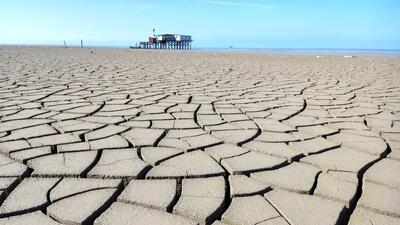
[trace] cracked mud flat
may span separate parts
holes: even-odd
[[[0,47],[0,224],[125,224],[211,224],[215,225],[278,224],[317,224],[362,224],[387,225],[400,223],[400,59],[396,57],[361,56],[349,59],[338,55],[319,58],[309,55],[268,55],[245,53],[165,52],[119,50],[115,49],[77,49]]]

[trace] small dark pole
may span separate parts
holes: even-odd
[[[81,40],[81,48],[83,48],[83,40]]]
[[[65,40],[63,41],[64,43],[65,48],[67,48],[67,46]]]

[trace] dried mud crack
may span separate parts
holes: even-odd
[[[230,225],[265,224],[307,225],[334,224],[400,224],[400,58],[396,56],[362,56],[354,58],[344,58],[338,55],[316,58],[311,55],[275,55],[243,53],[140,51],[129,51],[122,49],[70,49],[6,46],[1,48],[0,61],[0,225],[34,224],[125,224],[183,224]]]

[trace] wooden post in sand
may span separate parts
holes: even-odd
[[[81,40],[81,48],[83,48],[83,40]]]
[[[63,41],[64,43],[65,48],[67,48],[67,46],[65,40]]]

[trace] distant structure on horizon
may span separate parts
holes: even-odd
[[[148,37],[148,41],[146,42],[142,42],[136,43],[136,45],[134,46],[130,46],[130,48],[137,49],[180,49],[184,50],[191,49],[192,38],[191,35],[171,34],[158,34],[160,35],[152,34],[154,35]],[[153,31],[154,33],[154,28]]]

